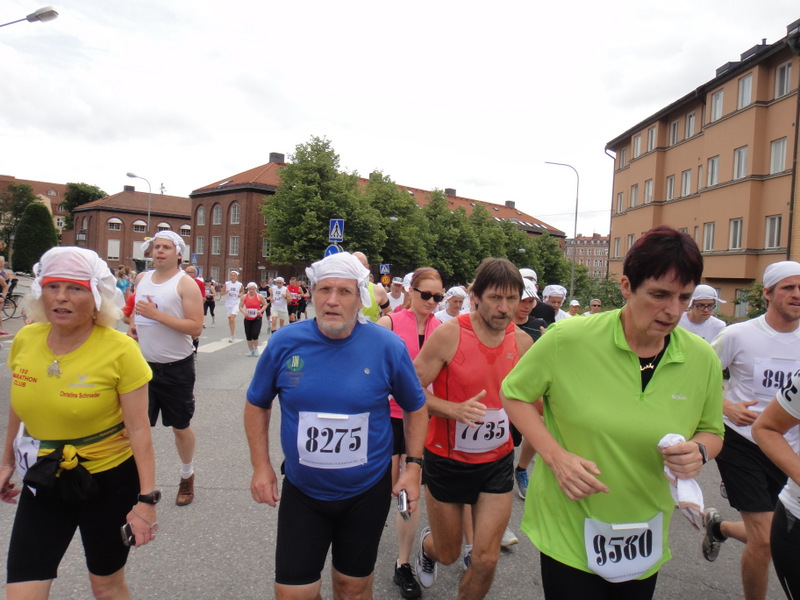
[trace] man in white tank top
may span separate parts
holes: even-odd
[[[143,252],[150,252],[153,259],[153,270],[142,273],[136,279],[136,303],[128,334],[139,341],[142,353],[153,370],[153,378],[149,387],[149,413],[151,426],[155,425],[160,411],[163,425],[172,427],[176,445],[181,461],[181,479],[175,504],[182,506],[190,504],[194,497],[194,479],[193,458],[195,446],[195,435],[189,424],[194,412],[193,389],[195,378],[192,338],[201,335],[203,325],[202,298],[197,292],[197,284],[178,267],[186,248],[181,237],[170,231],[161,231],[142,245]]]

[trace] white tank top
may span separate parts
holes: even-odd
[[[143,355],[148,362],[167,363],[181,360],[192,354],[193,350],[191,335],[181,333],[155,321],[136,314],[135,321],[140,347]],[[166,282],[159,284],[153,283],[152,278],[154,271],[149,271],[144,274],[135,291],[137,302],[149,299],[156,304],[158,309],[170,315],[180,318],[185,318],[181,299],[177,291],[177,286],[184,273],[180,271]]]

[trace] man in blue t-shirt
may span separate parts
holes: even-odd
[[[279,501],[275,595],[278,600],[299,597],[318,597],[328,548],[332,546],[332,581],[335,597],[371,595],[374,566],[392,495],[406,491],[410,512],[418,509],[423,444],[427,428],[425,396],[404,343],[392,332],[367,322],[360,309],[370,304],[367,269],[350,253],[338,253],[317,262],[306,270],[312,289],[316,318],[276,332],[261,357],[247,393],[244,418],[253,471],[251,493],[255,501],[273,506]],[[390,393],[403,409],[408,462],[419,467],[405,470],[392,490],[390,469],[393,441],[388,399]],[[269,455],[269,426],[273,398],[278,395],[281,409],[281,440],[285,471],[281,492]]]

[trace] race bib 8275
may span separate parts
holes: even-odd
[[[301,411],[299,415],[297,439],[297,446],[300,463],[308,467],[324,469],[339,469],[353,467],[367,463],[368,450],[369,412],[352,415]]]

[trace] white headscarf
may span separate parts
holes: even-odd
[[[327,278],[337,278],[356,280],[363,308],[369,308],[372,304],[368,287],[369,281],[369,270],[363,266],[359,260],[350,253],[341,252],[328,256],[306,268],[306,273],[311,285],[315,285],[321,280]],[[358,318],[360,322],[368,322],[360,310]]]
[[[41,285],[44,278],[53,277],[82,281],[89,281],[91,291],[93,295],[96,309],[101,309],[103,297],[113,300],[118,307],[122,307],[124,303],[122,293],[116,286],[116,278],[107,265],[93,250],[72,246],[53,247],[41,257],[39,262],[35,264],[33,270],[35,278],[31,284],[31,293],[37,300],[43,294]]]
[[[783,279],[788,277],[800,275],[800,263],[793,261],[779,261],[768,266],[765,270],[763,284],[764,288],[771,288]]]
[[[445,296],[445,300],[449,300],[449,299],[454,297],[463,299],[467,298],[467,294],[462,288],[458,286],[454,286],[447,290]]]
[[[715,289],[709,285],[701,284],[695,288],[692,297],[692,302],[699,300],[713,300],[721,303],[725,303],[727,302],[719,298]]]
[[[150,239],[143,242],[141,248],[143,253],[147,253],[149,250],[154,240],[160,238],[170,240],[176,246],[177,252],[181,257],[185,257],[186,253],[186,245],[181,236],[172,231],[164,230],[157,233]]]
[[[560,285],[549,285],[545,287],[542,295],[545,300],[552,296],[566,298],[567,293],[567,289]]]

